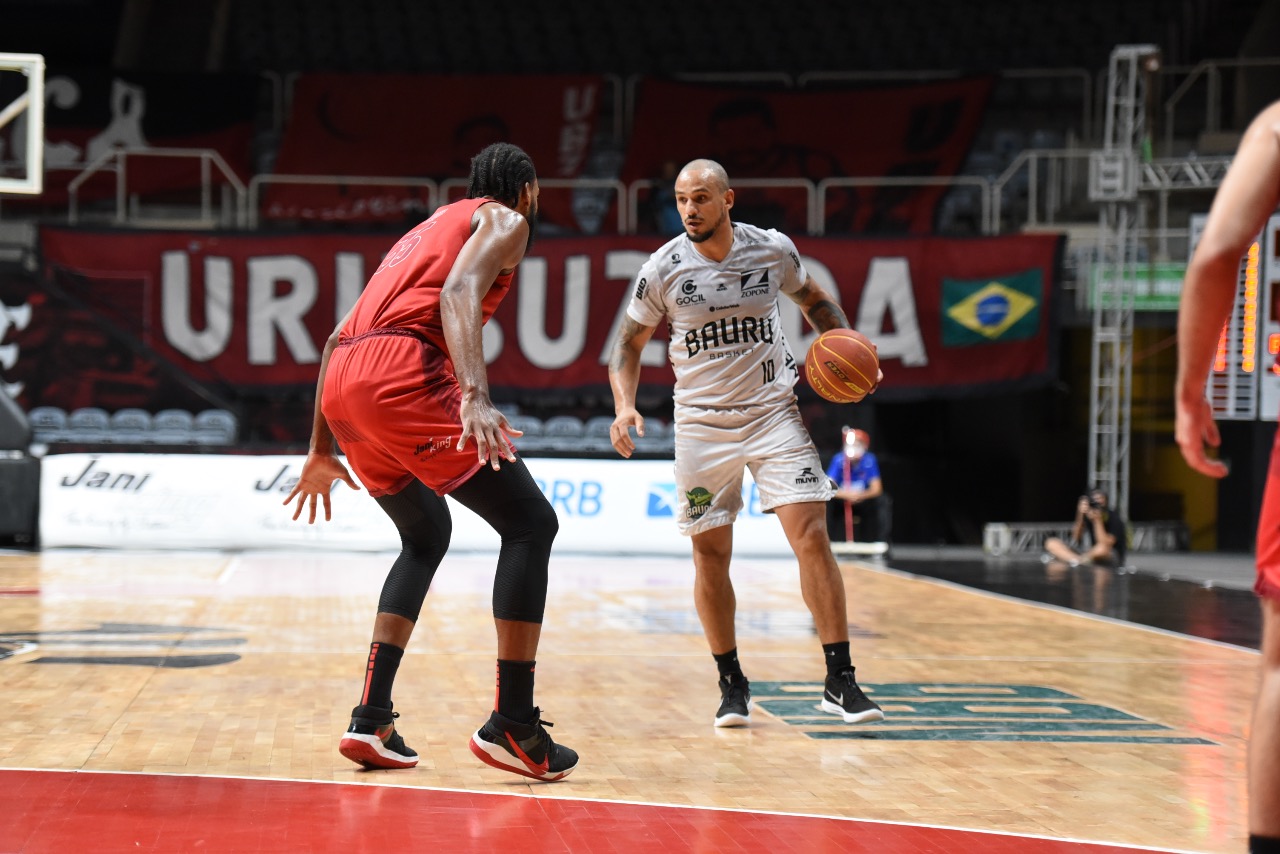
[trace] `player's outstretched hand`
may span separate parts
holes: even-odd
[[[1185,460],[1191,468],[1211,477],[1220,478],[1228,474],[1228,467],[1223,461],[1209,458],[1206,453],[1206,447],[1218,448],[1222,441],[1208,401],[1201,397],[1189,402],[1179,398],[1176,406],[1175,439]]]
[[[514,462],[516,458],[515,449],[508,436],[522,436],[524,432],[511,427],[506,418],[486,397],[469,398],[464,394],[459,413],[462,429],[457,449],[460,453],[466,448],[469,438],[475,441],[478,460],[482,464],[488,463],[494,470],[498,470],[502,459]]]
[[[292,518],[298,521],[305,503],[310,504],[308,524],[314,524],[316,517],[316,501],[318,495],[323,503],[325,521],[331,521],[330,492],[336,480],[341,480],[354,490],[360,489],[344,465],[335,455],[310,452],[305,460],[299,479],[283,503],[286,507],[297,497],[297,503]]]
[[[618,412],[610,430],[612,445],[622,457],[629,458],[635,452],[635,443],[630,434],[629,428],[634,426],[638,437],[643,437],[645,433],[644,419],[633,407],[627,407]]]

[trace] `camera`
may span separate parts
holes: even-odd
[[[1094,497],[1087,494],[1079,496],[1079,500],[1086,502],[1089,508],[1096,510],[1101,509],[1103,505]]]

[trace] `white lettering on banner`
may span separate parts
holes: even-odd
[[[646,251],[609,251],[605,257],[605,275],[607,279],[624,279],[631,282],[650,255]],[[600,354],[598,364],[607,365],[615,341],[626,316],[626,312],[633,290],[629,287],[624,289],[608,335]],[[666,341],[656,337],[647,342],[641,354],[641,366],[659,366],[666,363]]]
[[[189,255],[182,251],[169,251],[162,254],[162,278],[161,301],[162,326],[166,340],[177,350],[197,362],[209,361],[225,351],[231,335],[233,295],[231,261],[226,258],[210,256],[204,260],[205,328],[198,332],[192,327],[190,310],[191,290],[189,271]]]
[[[302,320],[315,305],[319,292],[318,276],[310,261],[296,254],[249,258],[248,262],[248,363],[256,365],[276,364],[276,331],[283,339],[297,364],[318,363],[319,351]],[[209,255],[204,258],[205,329],[197,331],[191,323],[190,255],[184,251],[166,251],[161,254],[161,319],[166,342],[196,362],[207,362],[225,353],[231,337],[234,300],[234,272],[230,258]],[[334,258],[336,283],[335,326],[355,302],[365,285],[363,255],[351,252],[337,252]],[[279,298],[274,294],[277,281],[291,282],[292,290]]]
[[[880,360],[899,358],[905,366],[923,366],[928,364],[928,357],[920,328],[908,260],[901,258],[872,258],[854,326],[874,340]]]
[[[590,118],[594,112],[595,86],[584,86],[582,87],[567,87],[564,92],[563,105],[563,121],[559,143],[558,158],[559,176],[569,178],[576,176],[587,153],[590,141]]]
[[[328,325],[329,305],[319,306],[322,290],[318,269],[332,262],[335,284],[323,292],[326,304],[332,298],[334,322],[343,317],[362,291],[368,258],[362,252],[334,251],[324,255],[298,254],[265,255],[234,260],[216,255],[201,256],[201,269],[192,271],[192,251],[175,250],[161,252],[160,322],[166,342],[194,362],[206,362],[228,355],[234,324],[243,324],[247,345],[243,363],[255,367],[292,361],[298,365],[317,364]],[[649,254],[641,249],[598,250],[594,248],[564,257],[561,271],[550,268],[559,258],[529,257],[521,264],[514,316],[503,321],[514,325],[516,338],[510,342],[534,368],[545,371],[587,367],[578,363],[592,359],[584,347],[608,308],[597,301],[594,313],[590,298],[600,293],[616,293],[618,302],[595,362],[604,367],[625,318],[633,287],[592,289],[592,264],[600,257],[605,280],[631,282]],[[899,360],[904,367],[925,367],[931,363],[921,326],[910,256],[871,257],[856,304],[845,304],[851,322],[876,342],[882,360]],[[805,352],[815,336],[798,307],[789,300],[780,301],[782,330],[797,356]],[[482,337],[486,363],[493,364],[505,350],[507,330],[496,321],[485,325]],[[841,290],[831,267],[811,256],[802,259],[813,281],[840,300]],[[666,364],[667,338],[660,334],[645,345],[641,365],[660,368]],[[547,317],[548,293],[559,286],[564,297],[559,317]],[[245,275],[245,308],[237,309],[236,276]],[[923,293],[931,293],[932,283],[922,283]],[[854,291],[852,283],[845,282],[846,296]]]
[[[337,252],[335,266],[337,291],[336,296],[334,325],[340,322],[358,299],[366,283],[364,272],[364,260],[362,254],[351,252]]]
[[[303,317],[315,304],[319,292],[318,279],[314,268],[307,260],[295,255],[252,258],[248,262],[248,362],[253,365],[270,365],[276,363],[276,331],[283,338],[294,361],[300,365],[319,362],[319,353],[303,321]],[[275,292],[277,283],[282,281],[293,285],[287,293],[277,298]]]
[[[547,261],[542,258],[532,258],[521,264],[517,308],[517,337],[522,352],[533,366],[547,370],[557,370],[573,363],[582,355],[589,323],[590,255],[577,255],[566,258],[563,282],[563,323],[560,337],[552,340],[546,333]]]

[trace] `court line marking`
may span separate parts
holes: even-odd
[[[299,783],[366,788],[370,785],[414,791],[427,791],[476,796],[509,797],[590,804],[621,805],[655,808],[823,820],[948,831],[1083,845],[1118,847],[1139,851],[1149,851],[1161,854],[1205,854],[1201,851],[1136,845],[1126,843],[972,828],[957,826],[801,813],[681,804],[668,804],[640,801],[548,796],[522,792],[496,792],[472,789],[408,785],[396,783],[363,783],[335,780],[312,780],[284,777],[257,777],[237,775],[164,773],[108,770],[16,768],[0,768],[0,772],[15,771],[34,773],[67,773],[162,778],[218,779],[257,782]]]

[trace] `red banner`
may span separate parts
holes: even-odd
[[[540,178],[576,179],[585,167],[600,107],[601,78],[597,76],[416,76],[406,75],[314,74],[301,76],[294,86],[290,119],[280,146],[275,172],[286,175],[417,177],[439,181],[468,178],[471,157],[491,142],[508,141],[518,145],[531,155]],[[269,185],[261,211],[268,218],[401,223],[426,211],[421,189],[367,186],[354,183],[343,186]],[[542,215],[549,225],[578,231],[567,194],[545,193]]]
[[[91,314],[104,329],[131,338],[134,352],[146,353],[194,381],[239,392],[313,386],[323,343],[396,237],[385,235],[215,235],[180,232],[96,232],[47,227],[40,232],[48,289],[27,327],[8,338],[19,346],[72,328],[68,311]],[[867,240],[799,238],[796,242],[814,279],[837,294],[853,324],[877,342],[886,379],[878,400],[969,392],[1001,385],[1042,382],[1055,371],[1053,295],[1057,281],[1061,238],[1053,235],[1018,235],[992,238]],[[513,289],[484,331],[491,387],[526,390],[606,387],[607,354],[631,294],[631,278],[655,247],[654,239],[622,237],[545,240],[521,263]],[[55,372],[106,368],[93,353],[72,354],[65,349],[38,360],[21,359],[5,379],[26,382],[30,394],[43,395],[34,368]],[[799,360],[813,337],[798,308],[784,300],[783,330]],[[673,380],[663,342],[655,341],[647,353],[642,383],[669,386]]]
[[[641,86],[622,179],[627,183],[644,177],[669,182],[677,168],[693,158],[708,157],[726,167],[731,184],[740,179],[804,178],[815,183],[825,178],[951,176],[959,172],[981,123],[992,82],[988,77],[912,85],[821,91],[749,91],[737,88],[646,79]],[[932,230],[934,207],[947,188],[878,187],[830,189],[825,200],[826,234],[871,232],[926,233]],[[807,230],[807,199],[802,189],[737,189],[735,220],[802,234]]]

